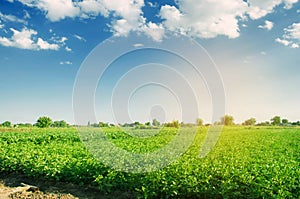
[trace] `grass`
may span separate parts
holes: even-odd
[[[114,170],[95,159],[88,151],[78,135],[77,130],[72,128],[64,129],[0,129],[0,172],[5,173],[20,173],[36,178],[40,177],[61,182],[70,182],[85,185],[95,185],[105,194],[115,196],[115,192],[124,193],[117,195],[121,198],[129,196],[144,198],[264,198],[298,198],[300,194],[299,180],[300,172],[300,129],[291,127],[225,127],[219,140],[212,152],[204,158],[198,158],[200,148],[205,137],[207,129],[203,127],[198,129],[194,140],[188,150],[173,163],[162,169],[153,172],[141,173],[129,173]],[[134,130],[129,135],[116,128],[104,128],[102,133],[98,128],[84,129],[95,135],[104,135],[117,146],[130,152],[141,153],[153,152],[164,146],[176,136],[176,129],[166,128],[157,134],[151,130],[143,130],[142,137],[133,136],[140,131]],[[185,128],[186,136],[188,138],[192,129]],[[114,157],[122,164],[122,157]]]

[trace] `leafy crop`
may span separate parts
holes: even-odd
[[[134,197],[149,198],[295,198],[299,197],[300,155],[300,129],[289,127],[226,127],[213,151],[205,158],[197,158],[207,130],[205,127],[200,127],[193,143],[185,153],[173,163],[166,168],[149,173],[127,173],[114,170],[97,161],[86,149],[75,129],[71,128],[63,129],[41,129],[35,128],[25,131],[17,129],[13,132],[9,129],[5,132],[0,132],[0,171],[4,173],[13,172],[19,172],[36,178],[43,177],[52,180],[63,181],[89,185],[96,185],[105,193],[109,195],[117,191],[121,193],[129,193]],[[153,151],[166,145],[176,134],[176,128],[165,128],[159,133],[154,135],[151,129],[147,130],[133,129],[130,136],[117,128],[103,128],[106,137],[117,146],[132,152],[144,153]],[[96,128],[88,128],[87,131],[102,133]],[[142,136],[136,137],[131,135],[141,132]]]

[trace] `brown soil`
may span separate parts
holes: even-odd
[[[14,173],[10,174],[4,174],[6,175],[0,173],[0,199],[76,199],[96,199],[107,198],[110,196],[105,195],[99,191],[96,187],[86,186],[81,186],[69,183],[55,182],[48,181],[44,179],[33,179],[23,175]]]

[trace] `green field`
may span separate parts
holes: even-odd
[[[128,194],[133,197],[148,198],[300,198],[300,192],[300,128],[292,127],[224,127],[221,137],[212,152],[204,158],[198,158],[199,151],[206,134],[207,128],[203,127],[198,129],[194,142],[184,154],[166,168],[147,173],[128,173],[114,170],[98,161],[87,151],[78,134],[76,129],[72,128],[61,129],[57,128],[42,129],[34,128],[15,129],[9,128],[0,129],[0,165],[1,173],[19,173],[36,178],[42,177],[51,180],[63,182],[70,182],[81,185],[90,185],[97,186],[102,192],[108,196],[116,192]],[[135,138],[122,132],[116,128],[104,128],[105,135],[117,146],[136,153],[143,153],[156,150],[167,144],[176,134],[176,129],[166,128],[155,136],[147,138]],[[91,128],[87,131],[101,134],[98,128]],[[140,133],[151,135],[151,130],[144,130]],[[193,129],[186,128],[186,136],[190,136],[188,131]],[[121,198],[125,195],[120,194]]]

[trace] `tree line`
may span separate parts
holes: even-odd
[[[272,117],[269,121],[258,123],[255,118],[250,118],[246,120],[241,124],[234,123],[234,117],[230,115],[226,115],[222,117],[221,116],[220,121],[218,121],[213,124],[205,124],[201,118],[196,119],[195,123],[189,123],[179,122],[178,120],[174,120],[170,122],[162,123],[155,119],[150,122],[141,123],[137,121],[132,123],[117,124],[108,123],[104,122],[94,123],[92,124],[88,122],[87,126],[92,127],[111,127],[115,126],[128,127],[133,127],[139,129],[157,128],[163,126],[168,127],[172,127],[176,128],[183,127],[201,126],[220,125],[231,126],[235,125],[252,126],[300,126],[300,121],[294,122],[290,122],[288,119],[277,116]],[[9,121],[6,121],[0,124],[0,127],[33,127],[35,126],[41,128],[47,128],[51,127],[58,128],[64,128],[72,126],[63,120],[57,121],[53,121],[50,117],[44,116],[43,117],[39,117],[35,124],[25,123],[13,124]]]

